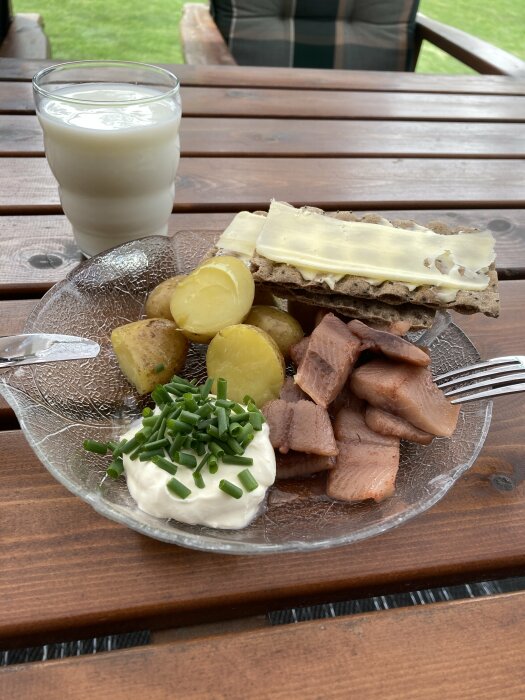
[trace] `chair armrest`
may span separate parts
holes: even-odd
[[[215,64],[230,65],[237,65],[229,50],[206,5],[193,3],[186,3],[183,7],[182,18],[180,24],[180,30],[183,52],[186,63],[197,65]]]
[[[0,57],[12,57],[24,59],[42,59],[49,58],[51,54],[49,40],[44,31],[44,23],[42,18],[39,14],[31,13],[17,13],[14,16],[4,39],[0,46]]]
[[[482,74],[490,74],[514,76],[525,76],[525,62],[513,55],[463,31],[429,18],[417,12],[416,21],[416,45],[420,46],[421,40],[426,40],[443,50],[453,57]]]

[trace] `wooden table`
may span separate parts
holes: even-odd
[[[6,668],[0,671],[0,695],[81,698],[101,687],[113,698],[164,698],[176,686],[183,697],[348,697],[351,690],[359,698],[498,697],[498,687],[509,698],[524,697],[525,683],[522,660],[525,649],[524,593],[268,628],[259,616],[268,610],[525,573],[525,433],[522,394],[496,400],[488,441],[475,465],[437,506],[408,524],[368,541],[328,551],[260,557],[234,557],[187,550],[153,541],[103,518],[53,480],[29,448],[10,408],[0,405],[0,649],[137,629],[177,629],[146,648]],[[300,205],[363,210],[489,228],[496,236],[502,307],[501,318],[463,317],[458,321],[485,357],[524,351],[523,307],[525,292],[525,83],[495,76],[446,76],[276,69],[179,66],[183,104],[182,157],[171,229],[220,229],[241,209],[264,208],[273,196]],[[41,133],[34,114],[30,80],[39,65],[6,59],[0,61],[0,281],[2,334],[18,332],[41,295],[82,261],[58,202],[57,188],[44,157]]]

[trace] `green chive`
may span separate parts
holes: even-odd
[[[228,430],[228,426],[229,422],[226,413],[226,409],[223,407],[217,407],[216,412],[218,419],[218,429],[219,437],[222,437]]]
[[[217,381],[217,399],[227,399],[227,382],[224,378],[219,378]]]
[[[154,367],[153,372],[157,374],[165,370],[165,366],[163,363],[159,363]]]
[[[211,425],[217,426],[218,422],[218,417],[214,416],[202,421],[200,421],[197,425],[197,429],[201,431],[206,429]]]
[[[242,423],[243,423],[249,420],[250,413],[247,410],[246,412],[243,408],[242,412],[237,413],[234,418],[235,422]]]
[[[245,409],[239,403],[233,402],[233,404],[231,407],[231,409],[234,413],[239,414],[244,413],[245,411]]]
[[[255,403],[252,397],[248,395],[245,395],[243,399],[243,404],[248,405],[249,403],[254,404],[256,404]]]
[[[117,479],[120,477],[124,470],[123,462],[121,458],[112,461],[108,467],[106,473],[109,477],[113,479]]]
[[[153,416],[153,410],[149,407],[145,407],[142,412],[142,416],[147,418]]]
[[[212,425],[209,425],[207,429],[207,433],[214,438],[220,439],[221,435],[221,434],[216,426]]]
[[[186,467],[193,469],[197,466],[197,461],[195,456],[189,453],[180,452],[177,462]]]
[[[208,461],[213,455],[209,452],[207,452],[202,458],[199,463],[194,473],[197,473],[201,471]]]
[[[247,457],[236,455],[228,455],[224,454],[222,458],[224,464],[249,466],[253,465],[253,458]]]
[[[177,466],[173,463],[160,455],[154,455],[151,460],[156,466],[162,469],[172,475],[175,475],[177,471]]]
[[[243,431],[243,427],[240,423],[236,422],[234,422],[229,424],[229,432],[233,437],[237,438],[238,434]]]
[[[187,498],[191,494],[191,490],[187,487],[181,482],[176,479],[177,478],[172,477],[166,484],[168,490],[171,494],[183,499]]]
[[[230,496],[234,498],[238,499],[242,497],[243,493],[242,489],[237,486],[229,481],[224,479],[219,482],[219,489]]]
[[[193,478],[196,486],[200,489],[201,489],[205,488],[205,484],[204,480],[200,471],[198,472],[194,472],[193,474]]]
[[[250,410],[249,416],[249,420],[251,424],[256,431],[260,431],[262,429],[263,421],[263,415],[259,412],[251,412]]]
[[[158,449],[154,450],[149,450],[140,452],[139,457],[139,461],[143,462],[148,461],[150,461],[153,457],[158,455],[162,456],[164,454],[164,450],[162,449]]]
[[[107,444],[108,450],[112,452],[113,453],[118,448],[119,444],[119,443],[115,441],[108,441]]]
[[[104,455],[108,452],[108,447],[107,443],[103,443],[95,440],[90,439],[86,439],[83,443],[84,450],[102,455]]]
[[[148,416],[143,418],[142,423],[143,426],[154,428],[157,422],[157,416],[151,415]]]
[[[185,407],[188,411],[193,412],[197,411],[198,407],[198,405],[194,397],[195,396],[190,393],[185,393],[183,396]]]
[[[254,428],[250,423],[246,423],[240,430],[237,435],[232,435],[242,444],[248,438],[253,439],[254,433]]]
[[[224,449],[214,441],[210,441],[212,442],[208,443],[208,448],[213,455],[217,459],[223,456],[224,454]]]
[[[196,442],[194,448],[193,448],[199,457],[203,456],[206,452],[206,446],[203,442],[197,441]]]
[[[208,377],[206,381],[200,388],[200,394],[202,399],[206,399],[208,396],[212,388],[213,384],[213,378]]]
[[[163,385],[157,385],[151,394],[151,397],[157,406],[174,403],[170,394]]]
[[[242,485],[246,491],[250,492],[256,489],[259,485],[257,481],[249,470],[250,469],[243,469],[237,476]]]
[[[123,453],[128,454],[144,443],[146,439],[144,434],[139,431],[129,440],[127,440],[125,445],[121,448]]]
[[[153,450],[165,447],[168,447],[170,443],[168,439],[167,438],[163,438],[161,439],[146,443],[143,448],[147,448],[149,450]]]
[[[191,385],[183,384],[171,381],[167,386],[167,390],[173,393],[177,393],[182,395],[186,393],[190,393],[195,394],[200,393],[199,389]]]
[[[177,383],[183,385],[187,387],[191,387],[192,385],[190,381],[177,375],[173,375],[170,381],[173,383]]]
[[[189,423],[176,419],[173,424],[174,426],[172,430],[175,432],[184,433],[188,433],[192,431],[193,425]]]
[[[216,457],[212,454],[210,454],[208,461],[208,467],[210,474],[214,474],[217,473],[218,469],[218,462]]]
[[[233,407],[234,403],[233,401],[226,399],[217,399],[215,403],[216,407],[221,407],[226,409],[230,409]]]
[[[228,445],[236,454],[241,455],[243,454],[244,450],[240,444],[235,438],[231,437],[227,437],[225,441]]]
[[[212,412],[213,414],[213,408],[212,403],[208,402],[203,404],[199,407],[198,408],[196,412],[200,417],[204,419],[211,415]]]
[[[200,416],[197,414],[186,410],[182,410],[178,420],[191,425],[194,426],[200,421]]]

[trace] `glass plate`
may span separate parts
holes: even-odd
[[[103,349],[96,359],[20,367],[0,372],[0,390],[15,411],[27,440],[41,461],[57,480],[103,515],[151,537],[171,543],[203,550],[240,554],[314,550],[355,542],[378,534],[411,519],[440,500],[477,457],[490,425],[492,403],[484,400],[463,405],[453,439],[435,439],[431,446],[403,444],[395,495],[382,503],[347,504],[331,501],[324,494],[323,477],[278,483],[269,492],[266,511],[248,527],[238,531],[213,529],[157,519],[139,510],[129,495],[124,478],[116,482],[104,477],[107,458],[85,452],[81,445],[86,436],[103,441],[116,438],[130,420],[137,417],[147,400],[136,395],[120,372],[109,342],[110,331],[116,326],[140,318],[148,291],[165,278],[190,271],[213,245],[214,235],[200,232],[179,232],[172,238],[153,237],[129,243],[95,257],[81,265],[45,295],[29,317],[23,332],[56,332],[87,337],[98,341]],[[479,360],[476,348],[456,325],[443,323],[444,329],[431,343],[433,371],[439,373]],[[192,346],[186,367],[185,376],[204,378],[204,347]]]

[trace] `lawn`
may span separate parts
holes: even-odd
[[[183,0],[152,0],[148,2],[109,0],[13,0],[14,10],[21,12],[38,12],[43,16],[52,48],[53,57],[58,59],[109,58],[164,63],[182,63],[183,59],[180,46],[178,28]],[[421,0],[420,9],[426,15],[462,29],[478,36],[525,59],[525,15],[524,0],[493,0],[489,3],[470,0]],[[423,48],[418,64],[418,71],[426,73],[466,73],[472,71],[426,43]]]

